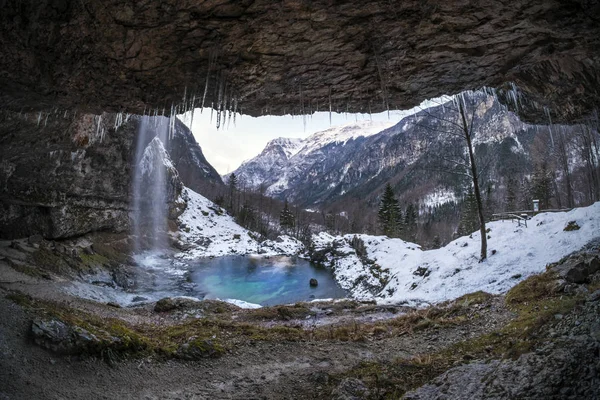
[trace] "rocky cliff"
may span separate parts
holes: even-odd
[[[554,121],[576,118],[593,110],[600,101],[600,4],[587,0],[440,2],[417,0],[394,2],[380,0],[367,2],[299,1],[174,1],[147,2],[94,0],[82,2],[48,0],[33,2],[3,0],[0,21],[0,105],[18,112],[23,108],[48,111],[80,108],[92,113],[126,111],[137,114],[156,109],[172,112],[171,105],[203,105],[236,110],[252,115],[311,112],[319,110],[382,111],[389,107],[407,109],[426,99],[486,85],[510,90],[509,81],[518,84],[524,99],[518,111],[523,116],[545,122],[544,106],[549,108]]]
[[[155,135],[151,128],[140,137],[140,117],[130,117],[126,122],[118,115],[105,113],[101,115],[83,114],[74,115],[56,113],[43,118],[41,113],[20,114],[4,111],[0,117],[0,238],[16,238],[39,234],[47,238],[63,238],[81,235],[92,231],[105,230],[120,232],[129,229],[132,204],[131,189],[134,169],[140,160],[136,160],[136,141],[141,140],[140,147],[145,148]],[[180,122],[176,122],[173,138],[168,147],[169,155],[178,173],[172,175],[167,190],[167,202],[172,205],[180,192],[182,183],[199,189],[203,184],[221,184],[220,178],[203,156],[200,148],[187,128]]]

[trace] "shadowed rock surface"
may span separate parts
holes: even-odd
[[[254,114],[310,113],[317,110],[383,111],[387,108],[410,108],[424,99],[485,86],[510,88],[507,82],[515,82],[523,92],[518,111],[525,120],[547,121],[543,106],[551,108],[553,121],[570,120],[591,112],[600,101],[600,6],[597,1],[509,1],[451,2],[410,1],[336,2],[325,0],[311,2],[291,1],[163,1],[159,2],[105,1],[68,2],[57,0],[31,2],[3,1],[0,22],[0,102],[3,108],[45,110],[81,108],[87,112],[122,111],[141,114],[152,108],[169,115],[172,105],[203,105]]]
[[[135,146],[140,120],[134,116],[115,130],[115,115],[105,113],[101,115],[56,113],[47,119],[42,119],[40,114],[19,114],[5,111],[0,114],[0,237],[11,239],[38,234],[46,238],[66,238],[101,230],[116,232],[126,231],[130,225],[130,212],[133,206],[131,195],[131,185],[135,163]],[[185,125],[178,121],[167,150],[175,168],[169,175],[168,204],[173,218],[181,212],[181,204],[176,204],[182,183],[199,191],[211,186],[222,184],[219,175],[203,156],[201,149]],[[155,132],[150,131],[142,144],[146,146],[154,136]]]

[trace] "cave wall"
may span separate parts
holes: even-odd
[[[46,238],[62,238],[78,236],[89,232],[103,230],[118,232],[129,230],[134,204],[132,190],[136,161],[136,144],[139,139],[144,149],[156,134],[150,122],[144,132],[140,131],[140,117],[132,116],[123,124],[115,124],[116,115],[106,113],[99,115],[88,114],[70,115],[66,113],[54,113],[46,118],[40,113],[21,114],[4,111],[0,113],[0,238],[10,239],[39,234]],[[176,202],[183,184],[199,192],[222,184],[220,176],[207,161],[189,129],[177,119],[173,135],[166,148],[176,170],[168,183],[167,200],[172,219],[182,211],[182,205]],[[161,118],[166,130],[170,119]]]
[[[129,227],[129,194],[132,169],[131,164],[135,126],[125,126],[116,133],[112,127],[115,120],[107,115],[102,116],[82,114],[75,117],[62,114],[38,120],[39,114],[19,114],[5,112],[0,115],[0,238],[15,238],[38,234],[48,238],[61,238],[74,236],[97,230],[123,231]]]
[[[600,102],[600,3],[596,0],[491,0],[438,2],[430,0],[346,2],[333,1],[261,0],[222,1],[170,0],[155,2],[90,0],[83,2],[2,0],[0,22],[0,107],[13,110],[77,109],[94,113],[124,111],[140,114],[152,110],[169,115],[174,107],[187,108],[201,105],[232,109],[251,115],[296,113],[310,113],[318,110],[378,112],[390,108],[409,108],[428,98],[486,86],[510,90],[509,81],[518,84],[520,100],[516,110],[523,120],[548,123],[547,109],[555,122],[571,121],[591,113]]]

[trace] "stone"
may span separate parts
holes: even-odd
[[[159,312],[166,312],[176,310],[186,309],[199,308],[202,302],[194,299],[177,297],[168,297],[159,300],[155,305],[154,311]]]
[[[492,360],[488,362],[478,361],[452,368],[429,383],[404,395],[404,400],[455,399],[465,399],[480,400],[492,398],[497,399],[528,398],[537,399],[564,398],[564,393],[578,393],[577,398],[598,398],[600,394],[600,387],[597,383],[597,371],[594,366],[598,364],[598,355],[599,345],[591,337],[583,335],[555,341],[531,353],[524,354],[517,359]]]
[[[361,380],[354,378],[344,378],[336,388],[332,392],[330,398],[333,400],[360,400],[368,398],[370,394],[369,390],[366,386]]]
[[[63,354],[77,354],[83,352],[101,342],[97,337],[88,331],[80,327],[68,325],[59,319],[52,318],[48,319],[36,319],[32,322],[31,331],[34,341],[38,345],[56,353]]]
[[[309,282],[310,286],[312,287],[316,287],[318,286],[318,282],[317,279],[313,278],[311,278]]]
[[[558,273],[560,277],[571,283],[581,284],[587,282],[592,270],[595,268],[595,265],[584,259],[579,257],[571,258],[559,265],[554,268]]]
[[[41,235],[37,234],[35,235],[33,235],[28,238],[28,243],[31,245],[39,244],[43,241],[43,237]]]
[[[595,302],[600,300],[600,289],[599,289],[589,294],[586,300],[589,302]]]
[[[579,230],[580,228],[576,221],[569,221],[563,230],[566,231],[572,231]]]

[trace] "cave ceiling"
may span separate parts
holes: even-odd
[[[600,102],[600,2],[593,0],[567,1],[490,0],[472,1],[301,1],[229,0],[193,1],[180,0],[148,1],[51,0],[35,2],[0,0],[0,108],[18,111],[82,110],[88,112],[170,113],[194,106],[223,107],[254,116],[265,114],[306,113],[317,111],[371,112],[410,108],[429,98],[484,86],[498,88],[501,98],[509,98],[506,91],[516,85],[519,95],[517,112],[526,120],[545,121],[549,109],[554,121],[573,121],[592,113]]]

